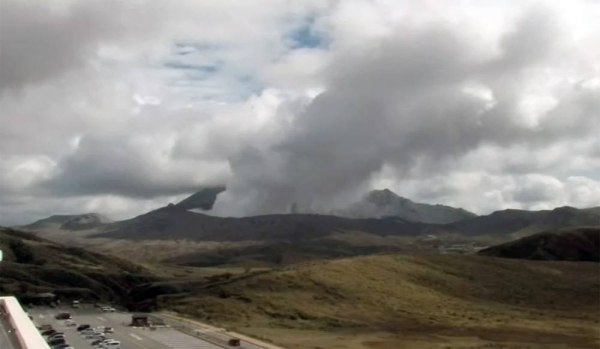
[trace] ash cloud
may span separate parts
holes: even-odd
[[[556,86],[544,86],[545,75],[563,63],[562,39],[555,15],[542,11],[522,18],[498,40],[498,52],[483,54],[466,38],[442,26],[409,31],[399,27],[397,34],[382,40],[371,50],[359,52],[340,52],[326,70],[327,89],[310,103],[305,110],[294,117],[284,139],[258,148],[249,147],[230,159],[233,176],[226,193],[220,196],[215,207],[217,214],[240,215],[288,212],[292,205],[305,212],[324,212],[364,192],[373,178],[386,166],[392,167],[399,178],[428,176],[452,169],[457,160],[484,145],[504,146],[521,144],[529,148],[541,148],[558,140],[589,136],[600,129],[600,107],[597,90],[579,90],[574,83],[563,81]],[[550,101],[549,106],[526,109],[522,108],[531,87],[542,90]],[[522,198],[527,201],[536,199],[528,193]]]

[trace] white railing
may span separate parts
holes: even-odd
[[[10,297],[0,297],[0,305],[8,317],[9,323],[16,332],[16,336],[22,349],[50,349],[48,345],[33,323],[25,312],[16,298],[8,296]]]

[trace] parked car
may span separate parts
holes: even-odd
[[[100,339],[104,339],[106,338],[104,334],[100,332],[94,332],[92,333],[86,334],[85,337],[87,339],[95,339],[93,340]]]
[[[77,326],[76,330],[78,331],[82,331],[86,329],[89,329],[91,326],[88,324],[82,324],[78,326]]]
[[[107,333],[114,333],[114,328],[110,327],[105,327],[104,332]]]
[[[241,344],[239,339],[233,338],[231,339],[229,339],[228,344],[231,346],[240,346]]]
[[[70,313],[64,312],[65,313],[60,313],[55,316],[55,319],[59,320],[63,320],[72,319],[72,317]]]
[[[120,349],[121,347],[121,342],[116,340],[111,340],[113,341],[105,342],[100,344],[100,348],[107,349]]]
[[[101,308],[103,312],[115,312],[116,310],[115,308],[107,306],[105,306]]]
[[[81,335],[85,336],[98,332],[91,328],[87,328],[89,329],[86,329],[80,332],[81,334]]]
[[[63,344],[59,344],[51,347],[53,348],[51,349],[66,349],[71,347],[72,348],[70,345],[71,344],[64,343]]]
[[[56,332],[48,336],[48,339],[52,339],[57,337],[58,336],[64,336],[64,333],[62,332]]]
[[[102,333],[98,331],[93,328],[88,328],[86,329],[81,331],[80,333],[83,335],[87,335],[93,333]]]
[[[50,330],[46,330],[41,333],[44,336],[50,336],[55,333],[56,333],[58,332],[54,329],[48,329]]]
[[[63,338],[58,338],[50,341],[47,343],[52,347],[61,344],[66,344],[66,340]]]
[[[97,339],[95,340],[94,340],[89,344],[96,346],[103,342],[105,340]]]
[[[98,339],[100,340],[95,340],[90,344],[99,346],[101,345],[112,341],[116,341],[113,339]]]
[[[50,338],[47,339],[48,344],[49,343],[53,341],[58,340],[60,339],[65,340],[65,336],[63,335],[58,335],[58,336]]]
[[[53,325],[48,324],[44,324],[40,326],[37,328],[41,331],[45,331],[48,330],[53,329],[52,326]]]

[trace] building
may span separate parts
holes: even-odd
[[[134,314],[132,315],[132,319],[131,326],[136,327],[146,327],[159,326],[163,326],[165,325],[164,321],[160,318],[159,317],[148,314],[141,314],[137,313],[139,314]]]

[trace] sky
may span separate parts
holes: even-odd
[[[299,211],[324,213],[357,200],[369,190],[387,188],[414,201],[458,206],[482,215],[506,208],[538,210],[568,205],[576,207],[600,207],[600,2],[592,0],[559,1],[417,0],[170,0],[1,0],[0,5],[0,225],[24,224],[53,214],[102,213],[113,219],[125,219],[179,200],[203,187],[226,184],[228,189],[215,204],[214,214],[236,216],[287,212],[293,203]]]

